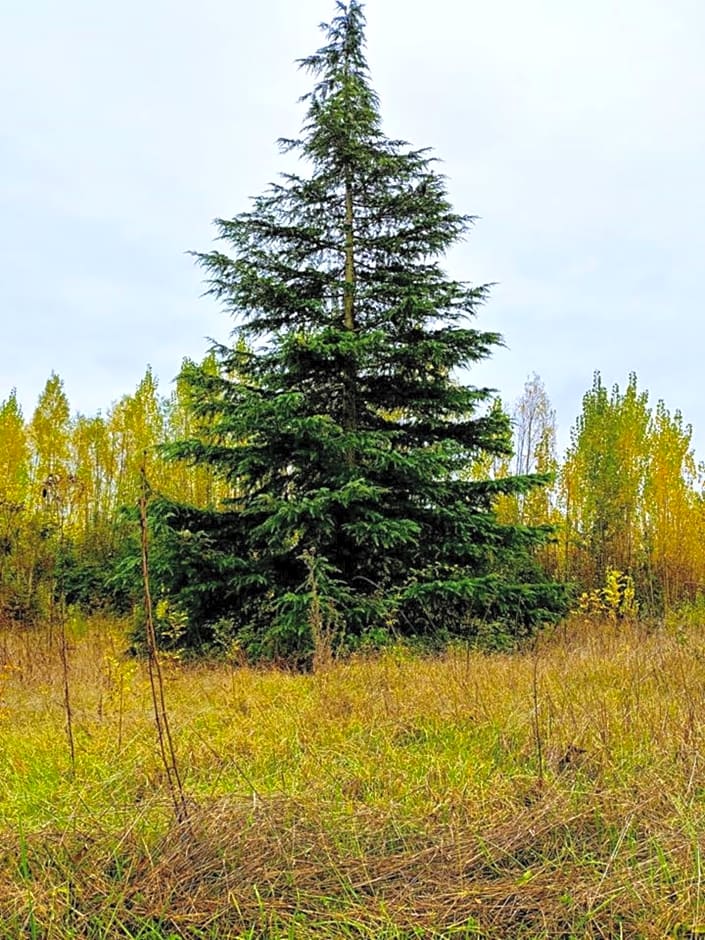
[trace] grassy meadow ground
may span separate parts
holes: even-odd
[[[155,738],[146,666],[122,655],[126,642],[118,624],[98,621],[70,624],[69,665],[76,761],[73,774],[67,748],[60,650],[45,632],[4,631],[0,638],[0,938],[138,938],[146,940],[185,938],[418,938],[429,937],[533,938],[652,938],[705,936],[702,850],[705,846],[705,634],[697,624],[657,629],[577,620],[522,654],[453,653],[424,659],[400,648],[305,675],[218,665],[165,663],[166,697],[189,810],[188,824],[176,824]]]

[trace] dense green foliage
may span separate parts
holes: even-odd
[[[314,77],[301,139],[281,141],[305,175],[287,173],[244,213],[216,224],[230,254],[218,250],[199,256],[213,293],[236,319],[235,346],[217,349],[221,373],[190,371],[192,402],[202,433],[168,448],[169,456],[209,467],[233,489],[219,513],[159,502],[154,564],[161,586],[198,625],[230,622],[232,633],[256,653],[288,655],[306,650],[315,638],[378,636],[387,632],[472,634],[479,622],[503,621],[513,634],[525,632],[564,609],[564,589],[543,579],[530,551],[549,536],[549,528],[499,524],[492,507],[498,495],[528,491],[542,481],[534,475],[479,480],[473,470],[484,457],[511,453],[510,423],[501,410],[491,408],[491,391],[460,383],[461,370],[488,356],[500,337],[468,325],[488,291],[447,277],[440,264],[446,250],[466,234],[471,219],[453,212],[431,154],[385,136],[364,55],[364,20],[360,3],[351,0],[325,29],[327,44],[300,64]]]

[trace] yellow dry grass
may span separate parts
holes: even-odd
[[[314,676],[209,664],[165,663],[167,703],[190,812],[189,826],[175,824],[156,745],[145,665],[123,656],[124,634],[110,622],[71,623],[70,678],[76,748],[76,774],[70,774],[58,646],[46,632],[4,632],[0,645],[0,937],[73,938],[301,938],[352,937],[631,938],[705,935],[702,859],[705,806],[705,637],[696,626],[679,631],[576,620],[524,653],[487,655],[459,650],[425,659],[398,647],[378,657],[335,664]]]

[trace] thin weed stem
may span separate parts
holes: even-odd
[[[148,671],[154,716],[160,753],[174,808],[176,819],[180,824],[189,825],[189,814],[171,731],[165,697],[163,677],[157,644],[150,584],[147,508],[149,489],[146,471],[146,456],[141,468],[141,491],[139,501],[139,508],[141,539],[141,554],[148,657]]]

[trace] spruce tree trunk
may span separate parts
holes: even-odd
[[[345,329],[354,334],[356,328],[355,313],[354,219],[352,185],[349,175],[346,175],[345,190],[345,263],[343,320]],[[344,370],[343,380],[344,386],[344,426],[346,430],[355,430],[357,426],[357,379],[355,361],[348,355]],[[352,463],[354,458],[350,452],[348,459]]]

